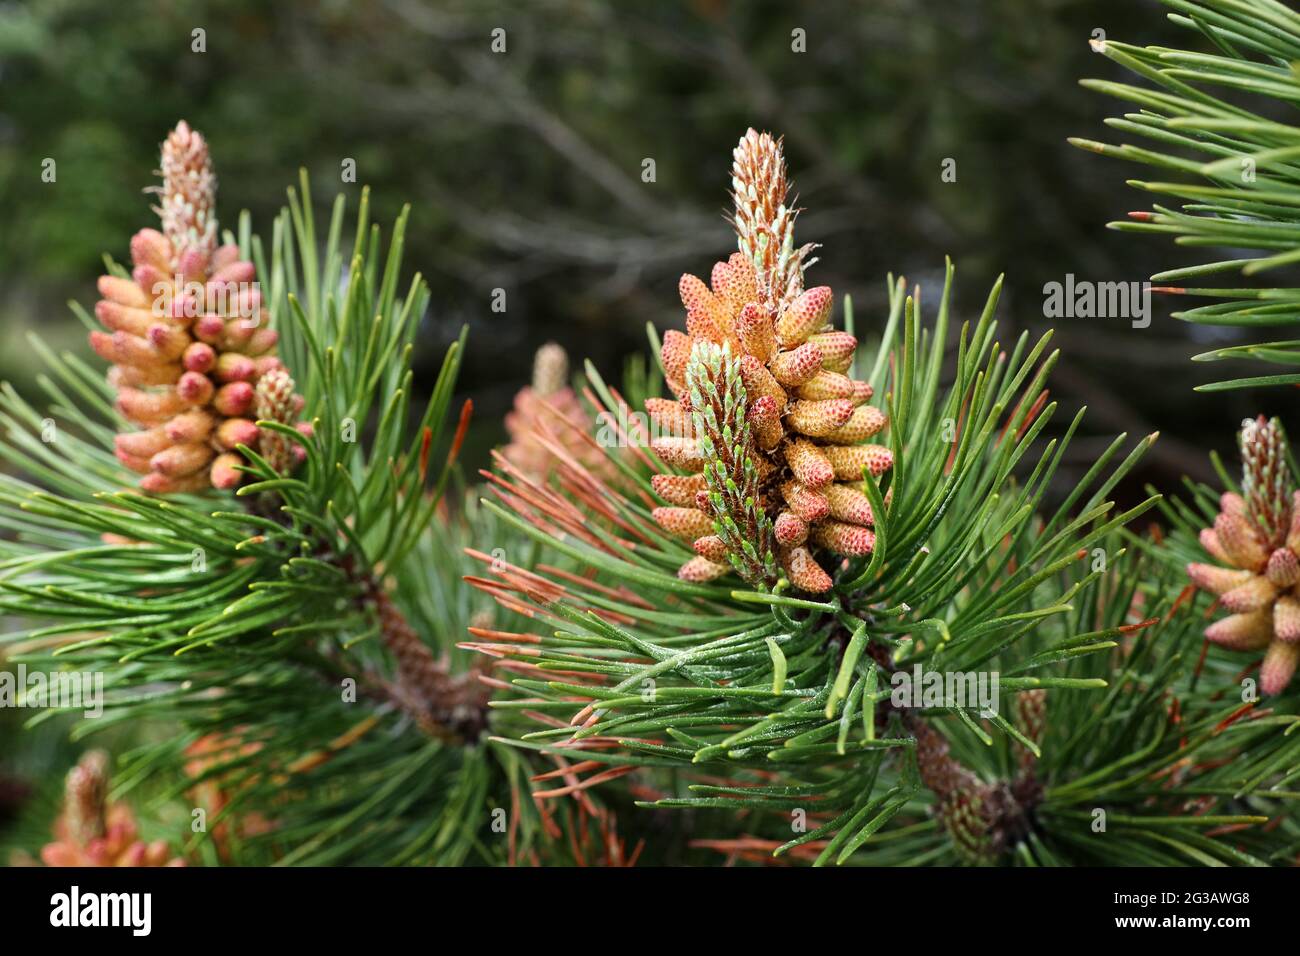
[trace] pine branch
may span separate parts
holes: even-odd
[[[640,453],[629,405],[589,369],[621,479],[603,480],[574,464],[549,488],[506,466],[495,475],[491,511],[556,557],[588,568],[586,577],[556,576],[537,566],[498,563],[484,589],[546,623],[527,638],[526,674],[512,681],[518,697],[493,706],[548,715],[541,727],[512,741],[519,748],[583,760],[598,783],[603,769],[675,767],[728,782],[697,782],[648,803],[656,807],[749,809],[778,814],[815,807],[821,825],[774,849],[786,854],[819,842],[816,861],[846,861],[929,791],[911,755],[937,712],[889,717],[889,677],[918,664],[944,671],[1001,671],[1003,692],[1101,690],[1106,680],[1057,672],[1115,645],[1076,619],[1074,605],[1096,590],[1105,570],[1082,570],[1081,561],[1155,502],[1116,515],[1106,497],[1152,439],[1116,463],[1119,438],[1054,514],[1036,518],[1042,495],[1079,420],[1072,422],[1063,440],[1034,452],[1037,437],[1055,412],[1043,388],[1055,356],[1024,336],[1007,352],[995,343],[996,287],[978,323],[962,328],[952,383],[942,382],[950,298],[946,287],[935,328],[922,329],[918,300],[890,279],[892,313],[876,368],[892,370],[886,393],[891,471],[874,474],[866,457],[855,466],[874,527],[873,546],[838,558],[819,595],[792,595],[793,573],[767,592],[720,587],[719,575],[687,575],[682,538],[708,549],[708,532],[688,512],[694,496],[737,470],[733,441],[713,441],[728,419],[725,365],[731,344],[727,321],[746,312],[720,263],[711,300],[695,285],[685,297],[695,359],[664,338],[663,375],[685,404],[646,402],[654,420],[677,434],[651,446],[674,471]],[[1007,786],[987,793],[1004,806],[989,819],[1013,819],[1019,812]],[[710,347],[697,316],[707,313],[724,338]],[[1011,727],[1002,719],[977,733],[990,742]],[[978,715],[973,707],[952,710],[974,734]],[[777,474],[800,466],[787,454],[768,465]],[[820,436],[850,453],[862,440]],[[949,800],[966,801],[973,791],[957,787]],[[514,657],[515,647],[496,645],[492,652]],[[686,428],[674,408],[694,412]]]
[[[1245,423],[1240,436],[1242,481],[1234,482],[1218,460],[1214,462],[1225,483],[1221,491],[1188,482],[1186,500],[1173,499],[1161,506],[1171,534],[1157,546],[1141,541],[1143,549],[1175,571],[1174,581],[1155,594],[1177,594],[1179,602],[1201,617],[1203,638],[1194,685],[1208,699],[1233,708],[1219,731],[1233,739],[1236,747],[1214,772],[1214,781],[1236,796],[1267,799],[1276,794],[1289,798],[1300,775],[1300,745],[1294,739],[1299,699],[1293,678],[1297,659],[1296,575],[1297,527],[1300,517],[1296,507],[1300,476],[1279,422],[1261,419]]]
[[[122,425],[103,375],[73,355],[56,356],[35,340],[52,373],[41,382],[53,405],[39,412],[6,385],[0,395],[1,454],[21,477],[0,476],[0,518],[17,536],[0,544],[0,606],[28,624],[0,638],[32,666],[103,673],[106,713],[84,729],[178,719],[180,728],[126,757],[123,780],[165,780],[163,801],[212,786],[220,792],[207,832],[192,835],[184,852],[246,863],[491,863],[562,845],[568,834],[528,801],[515,808],[508,837],[493,830],[492,807],[510,807],[528,772],[515,755],[478,739],[487,722],[485,669],[455,647],[468,626],[467,520],[440,507],[469,417],[467,405],[454,432],[446,427],[465,334],[449,351],[425,408],[412,409],[411,346],[429,296],[419,276],[399,295],[405,210],[395,225],[386,255],[363,189],[350,252],[344,247],[345,200],[335,201],[324,241],[319,241],[305,175],[264,245],[245,216],[225,241],[259,275],[266,326],[276,331],[282,360],[300,384],[311,430],[297,428],[293,379],[269,367],[249,395],[258,398],[257,446],[240,444],[239,492],[157,496],[123,490],[133,479],[109,448]],[[602,808],[587,798],[587,821],[602,817]],[[477,622],[489,628],[508,619],[503,613]]]
[[[397,677],[395,685],[388,688],[388,695],[431,736],[475,742],[487,725],[486,703],[491,692],[477,679],[482,669],[475,666],[463,674],[451,674],[446,661],[438,661],[381,585],[372,578],[358,582],[361,591],[360,602],[371,607],[377,618],[380,636],[396,661]],[[345,562],[345,570],[351,570],[351,565]]]
[[[1141,110],[1105,121],[1113,131],[1149,142],[1148,146],[1114,145],[1077,137],[1072,144],[1107,156],[1148,165],[1173,176],[1155,181],[1129,181],[1146,194],[1183,200],[1180,207],[1157,204],[1109,227],[1121,231],[1172,236],[1179,246],[1243,248],[1257,253],[1245,258],[1220,259],[1156,274],[1154,292],[1218,301],[1174,312],[1174,317],[1193,323],[1260,328],[1294,324],[1300,304],[1300,289],[1193,286],[1184,283],[1222,274],[1237,274],[1248,279],[1300,261],[1300,161],[1297,126],[1276,119],[1275,104],[1295,102],[1293,62],[1300,53],[1300,14],[1276,0],[1163,0],[1176,11],[1169,18],[1208,40],[1213,52],[1136,46],[1107,39],[1093,41],[1094,49],[1158,88],[1104,80],[1084,80],[1083,86],[1137,105]],[[1300,366],[1300,342],[1283,340],[1211,350],[1195,357],[1199,362],[1247,358],[1274,365]],[[1201,392],[1300,382],[1300,373],[1281,372],[1202,385]]]

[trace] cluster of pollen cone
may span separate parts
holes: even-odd
[[[90,751],[70,772],[66,780],[64,810],[55,823],[55,840],[42,848],[41,857],[45,865],[60,867],[143,867],[184,866],[184,860],[174,856],[165,841],[143,842],[140,838],[134,814],[126,804],[109,802],[108,797],[108,759],[103,751]]]
[[[1293,489],[1286,461],[1285,441],[1277,421],[1260,419],[1246,423],[1241,434],[1243,465],[1242,493],[1224,493],[1212,528],[1201,531],[1200,543],[1220,564],[1189,563],[1186,571],[1194,584],[1218,596],[1218,605],[1231,613],[1208,627],[1204,635],[1211,642],[1238,652],[1265,651],[1260,673],[1260,688],[1267,694],[1278,694],[1288,686],[1300,661],[1300,493]]]
[[[602,449],[592,444],[585,434],[589,424],[588,416],[577,394],[569,384],[569,360],[564,348],[553,342],[547,342],[535,354],[532,382],[518,391],[504,422],[510,441],[500,452],[511,464],[534,480],[544,482],[567,459],[580,463],[588,471],[603,478],[612,478],[614,470]]]
[[[242,481],[240,445],[256,450],[277,473],[291,470],[303,451],[297,444],[254,423],[259,419],[294,424],[303,403],[289,375],[276,356],[277,333],[268,326],[252,263],[241,259],[236,245],[217,245],[216,186],[206,141],[182,121],[162,144],[162,186],[157,189],[162,230],[142,229],[131,240],[132,277],[101,275],[96,315],[107,331],[91,332],[91,347],[112,365],[108,379],[117,391],[117,411],[140,429],[118,435],[114,446],[119,461],[142,476],[140,488],[157,493],[233,488]],[[310,425],[297,424],[297,429],[309,435]]]
[[[709,285],[688,273],[678,286],[686,314],[686,332],[667,331],[660,355],[668,384],[678,399],[648,399],[646,408],[658,435],[651,447],[675,472],[652,477],[653,488],[668,505],[655,510],[654,518],[666,532],[692,543],[697,555],[679,569],[680,578],[706,582],[734,570],[756,587],[776,584],[778,564],[793,585],[814,594],[828,590],[834,582],[815,555],[856,556],[871,553],[875,541],[872,510],[862,487],[864,469],[877,477],[892,466],[892,453],[882,445],[864,444],[886,425],[885,415],[868,404],[873,386],[848,376],[858,342],[850,333],[831,329],[832,292],[829,287],[803,288],[803,273],[813,246],[793,246],[794,209],[786,207],[788,186],[780,141],[750,129],[733,152],[732,183],[739,251],[713,267]]]

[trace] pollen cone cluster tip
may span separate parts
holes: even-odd
[[[645,407],[655,428],[654,451],[675,471],[655,476],[651,484],[666,503],[653,514],[665,532],[691,542],[697,555],[678,571],[684,579],[707,582],[734,569],[753,584],[771,584],[768,547],[793,586],[815,594],[829,590],[834,581],[815,555],[857,557],[874,550],[874,515],[862,485],[866,471],[876,478],[893,465],[888,447],[864,443],[885,428],[885,416],[870,404],[872,385],[851,377],[857,339],[831,327],[833,296],[830,287],[803,288],[810,245],[793,246],[794,211],[786,205],[788,185],[780,141],[750,129],[733,153],[732,192],[739,251],[714,266],[708,283],[687,273],[680,279],[679,292],[686,314],[685,331],[666,332],[661,355],[666,381],[678,400],[650,399]]]
[[[154,211],[161,217],[163,235],[169,240],[177,260],[192,251],[204,258],[209,258],[217,247],[217,222],[215,214],[216,181],[207,144],[203,136],[181,120],[162,144],[160,175],[164,183],[152,190],[159,196],[159,204]]]

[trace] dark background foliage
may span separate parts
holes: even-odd
[[[724,215],[730,148],[749,124],[783,133],[801,204],[800,237],[823,245],[809,279],[853,294],[862,328],[880,319],[887,271],[927,284],[932,308],[945,254],[957,260],[960,311],[973,315],[998,272],[1009,276],[1001,313],[1007,332],[1043,329],[1043,285],[1064,279],[1137,280],[1191,259],[1160,240],[1108,234],[1103,223],[1143,203],[1123,182],[1137,171],[1069,147],[1069,134],[1105,138],[1100,121],[1117,106],[1077,86],[1083,76],[1126,77],[1087,47],[1093,30],[1136,42],[1200,42],[1171,26],[1153,0],[831,0],[815,3],[686,0],[670,3],[365,0],[361,2],[126,0],[46,0],[0,6],[0,320],[0,375],[28,383],[34,370],[21,333],[30,326],[66,345],[81,339],[64,300],[90,301],[103,252],[124,259],[129,234],[152,220],[146,195],[159,141],[181,116],[206,133],[215,152],[225,223],[246,207],[265,226],[302,165],[310,170],[320,199],[361,187],[339,181],[342,162],[352,158],[383,222],[411,201],[410,262],[428,276],[435,294],[423,337],[428,368],[465,321],[471,325],[470,355],[462,386],[478,407],[471,463],[482,464],[516,388],[528,379],[533,349],[551,338],[615,376],[624,357],[644,349],[644,324],[680,324],[675,282],[683,270],[702,274],[731,247]],[[1205,346],[1157,300],[1152,327],[1137,331],[1120,319],[1065,319],[1054,324],[1065,355],[1053,378],[1054,399],[1091,406],[1087,429],[1061,474],[1067,481],[1114,431],[1164,433],[1141,478],[1168,487],[1181,473],[1205,474],[1205,448],[1230,446],[1233,427],[1261,401],[1258,395],[1195,395],[1190,388],[1207,377],[1187,359]],[[507,53],[490,52],[491,32],[506,30]],[[45,158],[57,161],[57,183],[39,179]],[[794,29],[806,30],[807,53],[791,51]],[[506,312],[490,310],[495,288],[507,290]],[[190,50],[194,29],[206,30],[206,53]],[[656,182],[641,182],[645,158],[656,160]],[[957,162],[957,182],[940,178],[946,157]]]

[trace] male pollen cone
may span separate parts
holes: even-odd
[[[174,855],[166,841],[158,840],[147,844],[140,839],[135,816],[128,805],[108,801],[109,761],[104,751],[89,751],[67,775],[63,810],[53,825],[55,839],[41,849],[41,862],[50,867],[142,867],[185,866],[184,860]]]
[[[686,313],[685,332],[670,329],[663,338],[661,357],[667,383],[679,401],[649,399],[646,409],[657,429],[652,448],[673,472],[653,477],[652,486],[665,503],[653,516],[667,534],[692,541],[696,554],[678,573],[691,581],[712,581],[746,562],[718,545],[727,527],[746,526],[740,519],[721,510],[704,486],[711,465],[691,427],[692,393],[687,373],[697,343],[713,343],[737,358],[747,409],[749,447],[727,460],[750,463],[759,480],[759,499],[767,520],[749,525],[765,527],[772,540],[751,542],[759,554],[770,542],[789,581],[806,592],[821,593],[834,584],[826,569],[839,565],[839,558],[869,554],[874,546],[874,517],[862,486],[864,471],[877,478],[892,466],[892,453],[882,445],[864,443],[886,427],[885,415],[867,403],[874,393],[870,384],[850,378],[857,339],[831,327],[833,291],[827,286],[804,289],[803,273],[813,246],[795,247],[792,228],[798,211],[785,205],[789,189],[780,139],[750,129],[733,152],[732,194],[739,251],[713,266],[708,284],[689,273],[681,278],[678,291]],[[743,488],[742,475],[723,476]],[[815,557],[818,553],[831,556],[825,567]]]
[[[1242,493],[1223,493],[1213,528],[1200,531],[1200,543],[1220,564],[1190,563],[1185,570],[1194,585],[1215,595],[1228,616],[1212,623],[1205,632],[1206,640],[1237,652],[1264,652],[1260,673],[1260,688],[1268,695],[1280,694],[1290,683],[1300,661],[1300,491],[1296,491],[1288,468],[1285,439],[1277,420],[1265,420],[1262,416],[1245,424],[1240,436],[1243,470]]]
[[[216,182],[205,138],[181,120],[161,146],[162,186],[155,187],[162,230],[142,229],[131,240],[132,277],[100,276],[95,314],[106,330],[90,332],[90,345],[111,366],[107,378],[117,391],[117,411],[140,429],[116,435],[115,454],[125,466],[141,475],[140,488],[153,493],[191,492],[213,487],[230,489],[241,482],[243,458],[231,450],[240,444],[256,450],[264,436],[246,416],[252,412],[260,379],[282,366],[275,354],[277,335],[268,325],[252,262],[241,260],[237,245],[217,245]],[[283,423],[295,425],[302,399],[280,402]],[[286,470],[304,456],[297,444],[274,458]],[[299,422],[295,427],[309,435],[311,426]]]
[[[549,341],[535,352],[532,382],[516,393],[511,411],[505,416],[505,425],[510,441],[502,450],[502,455],[515,467],[535,481],[545,482],[561,469],[567,457],[601,478],[614,478],[614,469],[601,448],[589,439],[590,423],[582,402],[570,384],[568,355],[560,345]]]

